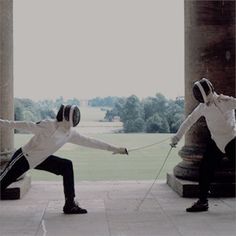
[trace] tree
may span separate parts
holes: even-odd
[[[144,114],[144,115],[146,122],[148,118],[152,116],[156,113],[160,114],[164,116],[165,116],[166,108],[168,105],[168,101],[162,94],[158,93],[157,93],[155,97],[149,97],[143,100]]]
[[[143,107],[141,103],[138,98],[134,95],[131,96],[126,99],[126,100],[122,110],[121,119],[124,123],[124,131],[127,132],[143,132],[145,124],[144,120],[143,119],[144,116]]]
[[[19,99],[14,99],[14,118],[16,121],[20,121],[24,119],[23,112],[23,107]]]
[[[25,121],[33,121],[33,122],[37,121],[34,116],[32,112],[28,110],[24,111],[23,112],[23,116]]]
[[[144,119],[143,119],[139,117],[140,118],[137,118],[134,122],[133,126],[135,126],[132,128],[136,131],[134,132],[144,132],[145,130],[145,123]]]
[[[179,113],[175,113],[177,114],[174,114],[173,119],[174,117],[173,121],[174,120],[170,125],[170,132],[172,133],[176,133],[178,130],[180,126],[184,120],[184,114]]]
[[[131,96],[125,99],[124,98],[120,100],[118,99],[114,106],[111,110],[107,111],[106,118],[108,120],[112,120],[114,116],[120,116],[121,120],[124,124],[124,132],[144,132],[142,131],[151,132],[157,132],[161,133],[172,132],[176,132],[183,120],[184,116],[184,99],[171,100],[167,100],[161,93],[157,93],[155,97],[150,97],[143,99],[141,103],[138,98],[134,95]]]
[[[45,109],[50,110],[48,109],[53,110],[55,106],[55,105],[53,101],[53,100],[46,99],[46,100],[39,101],[38,104],[38,105],[41,107],[39,108],[44,110]]]
[[[135,132],[134,125],[134,121],[132,120],[129,120],[125,121],[123,126],[125,134],[126,133],[130,133]]]
[[[62,104],[65,104],[64,98],[61,96],[60,97],[56,99],[55,104],[55,108],[58,110]]]
[[[144,119],[146,120],[150,117],[157,112],[157,108],[155,106],[155,102],[156,98],[149,97],[143,100],[144,115]]]
[[[161,93],[157,93],[155,98],[157,98],[153,101],[155,101],[155,106],[157,110],[157,111],[159,114],[163,114],[164,116],[166,109],[166,108],[168,105],[168,101]]]
[[[80,106],[80,101],[76,98],[71,98],[73,99],[68,99],[67,102],[67,104],[71,104],[75,105]]]
[[[41,102],[35,102],[29,99],[23,99],[15,98],[14,101],[14,114],[15,120],[20,120],[33,121],[35,122],[43,119],[54,118],[55,118],[55,114],[53,110],[53,102],[49,100],[39,101]]]
[[[143,118],[144,114],[142,105],[137,97],[138,96],[133,95],[127,98],[123,108],[122,114],[123,112],[121,119],[124,120],[134,120],[138,118]]]
[[[54,111],[53,110],[45,109],[40,111],[41,117],[41,119],[52,119],[56,117],[56,115]]]
[[[165,116],[169,124],[170,130],[171,133],[175,133],[178,129],[181,123],[183,122],[184,118],[184,101],[178,101],[180,100],[173,101],[171,100],[168,105],[166,112],[166,116]]]
[[[89,100],[89,105],[95,107],[114,107],[114,105],[116,102],[118,98],[119,97],[113,97],[109,96],[104,98],[97,97],[93,99]]]
[[[146,131],[149,133],[169,133],[169,127],[168,123],[166,119],[158,115],[160,114],[156,113],[154,115],[149,118],[148,119],[146,123]]]

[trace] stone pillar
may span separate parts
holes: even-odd
[[[235,96],[235,1],[205,1],[185,0],[185,111],[186,117],[198,105],[192,94],[192,88],[195,81],[205,77],[211,81],[217,93]],[[205,149],[205,143],[210,137],[210,135],[203,117],[185,134],[185,144],[182,148],[179,153],[183,161],[174,168],[174,173],[175,177],[186,180],[198,181],[198,176],[199,162]],[[223,161],[223,165],[216,175],[216,181],[235,182],[235,170],[229,167]]]
[[[0,118],[3,119],[14,120],[14,111],[13,78],[13,0],[0,0]],[[0,170],[4,168],[5,165],[9,160],[12,154],[14,146],[14,131],[12,130],[0,128]],[[24,176],[19,179],[15,182],[10,185],[4,192],[0,193],[0,199],[3,200],[17,199],[22,198],[25,193],[29,190],[31,184],[31,180],[30,176]]]
[[[14,120],[13,87],[13,0],[0,0],[0,118],[5,119]],[[0,128],[0,168],[9,158],[12,152],[14,146],[13,141],[13,132],[12,130]]]

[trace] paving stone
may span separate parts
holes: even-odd
[[[62,210],[64,202],[62,182],[48,182],[41,181],[37,182],[33,182],[29,192],[20,200],[8,201],[0,201],[0,236],[21,236],[25,235],[48,236],[94,236],[190,236],[210,236],[235,235],[236,229],[236,219],[235,198],[210,198],[209,201],[210,208],[208,212],[196,213],[186,213],[185,208],[191,205],[195,199],[189,198],[182,198],[175,192],[163,181],[158,181],[154,186],[139,209],[136,208],[140,203],[151,185],[153,181],[123,181],[111,182],[113,181],[79,182],[76,186],[76,194],[78,197],[80,205],[88,210],[88,214],[84,215],[63,215]]]

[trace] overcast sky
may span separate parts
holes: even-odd
[[[168,98],[184,95],[184,7],[183,0],[45,0],[14,0],[14,93],[15,97],[27,97],[35,100],[44,99],[54,99],[58,97],[86,99],[98,96],[102,97],[109,96],[129,96],[134,94],[141,98],[149,96],[154,96],[158,91]]]

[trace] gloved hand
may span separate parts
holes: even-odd
[[[115,154],[124,154],[128,155],[128,150],[125,148],[118,148],[117,150],[112,153]]]
[[[176,147],[177,143],[178,145],[179,139],[175,134],[172,138],[171,136],[171,141],[170,146],[172,147]]]

